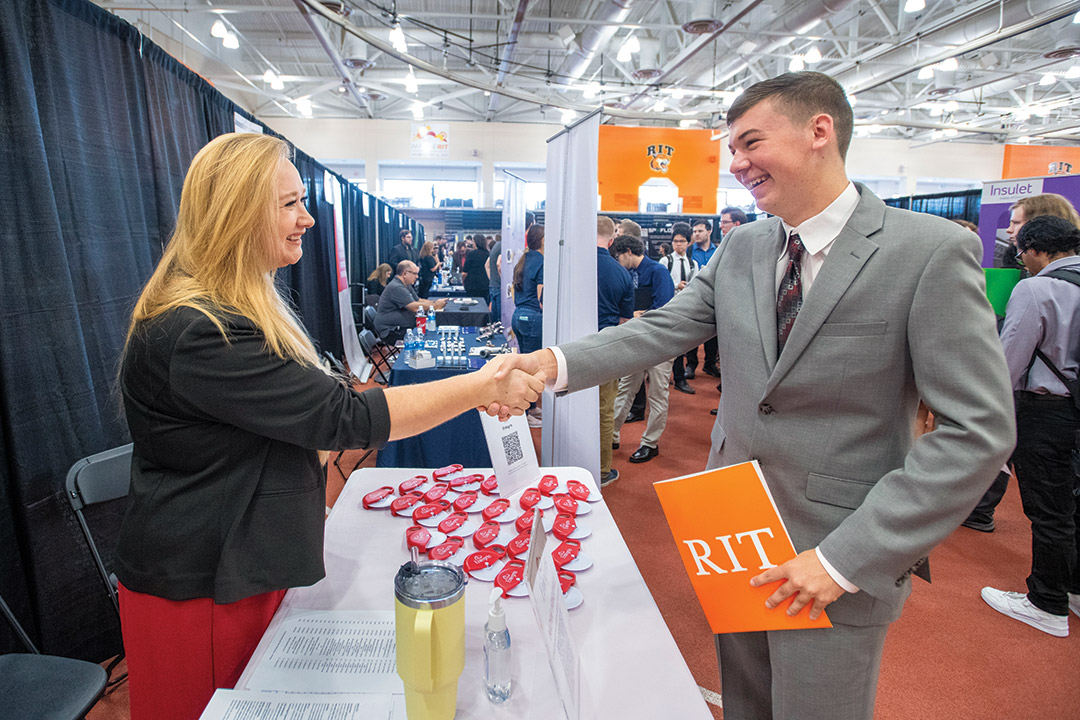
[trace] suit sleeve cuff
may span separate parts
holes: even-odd
[[[547,385],[556,393],[562,393],[566,391],[568,384],[566,361],[565,357],[560,349],[556,346],[551,346],[547,349],[551,351],[555,358],[557,366],[557,372],[552,385],[550,379]]]
[[[850,582],[833,567],[821,552],[819,548],[815,548],[815,552],[819,560],[826,571],[838,585],[840,585],[846,592],[853,593],[859,592],[859,588]]]

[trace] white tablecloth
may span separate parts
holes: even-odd
[[[576,577],[585,602],[570,613],[573,638],[579,650],[583,684],[582,720],[613,718],[622,720],[670,718],[711,720],[712,717],[604,502],[592,504],[593,512],[580,518],[594,533],[582,541],[582,553],[592,557],[594,566]],[[245,690],[253,669],[289,608],[324,610],[393,610],[394,604],[393,580],[400,565],[408,559],[403,535],[410,522],[381,511],[364,510],[361,506],[362,495],[382,485],[397,486],[401,481],[428,470],[388,469],[357,470],[350,478],[327,520],[325,552],[326,578],[311,587],[290,589],[236,687]],[[466,666],[459,682],[457,720],[500,718],[558,720],[562,715],[542,640],[527,598],[504,600],[514,657],[513,696],[500,706],[489,702],[483,688],[483,632],[491,584],[470,579],[466,594]],[[547,468],[543,472],[556,474],[562,482],[576,478],[597,492],[590,474],[582,468]],[[549,534],[549,543],[559,543]]]

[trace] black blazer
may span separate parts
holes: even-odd
[[[227,340],[202,311],[180,307],[138,327],[126,349],[121,376],[125,410],[134,445],[129,505],[120,531],[116,574],[128,589],[174,600],[208,597],[225,604],[268,591],[312,584],[324,576],[322,557],[326,475],[315,451],[384,445],[389,436],[389,414],[381,388],[359,394],[320,370],[276,357],[267,350],[263,334],[245,317],[225,316]]]

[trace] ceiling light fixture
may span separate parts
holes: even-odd
[[[905,4],[903,9],[905,13],[913,13],[921,11],[925,9],[925,0],[906,0]]]
[[[217,19],[213,24],[210,31],[211,36],[220,39],[224,39],[228,33],[228,29],[222,19]]]
[[[313,110],[310,97],[304,96],[293,101],[298,111],[305,117],[311,117]]]
[[[1028,143],[1032,140],[1031,136],[1028,136],[1024,135],[1026,136],[1021,136],[1016,139],[1020,143],[1024,143],[1024,144]]]
[[[406,41],[405,36],[398,22],[395,22],[389,34],[389,39],[396,51],[404,53],[408,51],[408,47]]]
[[[938,63],[933,66],[934,70],[942,72],[955,72],[959,66],[958,61],[955,57],[951,57]]]
[[[263,81],[268,84],[272,84],[277,78],[277,74],[271,69],[269,69],[264,72]]]
[[[959,108],[957,101],[949,101],[944,104],[943,108],[945,112],[950,113],[955,113]]]
[[[857,103],[857,98],[853,95],[846,95],[846,99],[848,100],[849,104],[851,107],[855,107]]]
[[[676,100],[680,100],[684,98],[686,94],[685,90],[681,88],[675,88],[671,94],[672,98]]]
[[[955,128],[948,128],[943,131],[944,137],[955,137],[959,135],[959,131]]]
[[[1077,12],[1073,19],[1073,24],[1080,24],[1080,12]]]
[[[1049,86],[1055,84],[1056,80],[1055,76],[1051,73],[1047,71],[1040,79],[1038,84],[1041,86]]]
[[[564,125],[570,124],[576,117],[576,113],[574,110],[567,108],[562,111],[561,116],[561,120]]]
[[[939,104],[934,104],[928,104],[925,108],[930,115],[936,117],[942,115],[945,109]]]
[[[929,80],[933,78],[934,74],[934,70],[933,66],[928,65],[921,68],[918,73],[917,78],[921,80]]]
[[[404,84],[406,92],[413,94],[418,93],[418,84],[411,65],[408,73],[404,79]]]
[[[678,124],[680,128],[687,129],[693,126],[698,121],[691,119],[681,119]]]
[[[223,47],[230,49],[239,49],[239,43],[238,38],[235,33],[230,31],[226,35],[222,40]]]
[[[666,105],[663,99],[657,99],[655,103],[651,109],[654,112],[661,112],[666,109]]]
[[[590,82],[584,87],[582,91],[584,99],[594,99],[600,91],[600,85],[595,82]]]
[[[419,101],[415,101],[412,106],[412,115],[415,120],[422,120],[424,116],[424,104]]]
[[[816,45],[811,45],[810,49],[804,54],[804,62],[807,64],[815,64],[821,61],[822,56]]]
[[[797,72],[805,70],[805,63],[802,56],[796,55],[791,60],[788,68],[790,72]]]
[[[1080,64],[1074,64],[1067,70],[1065,74],[1065,78],[1069,79],[1073,79],[1080,78]]]
[[[1025,108],[1016,108],[1012,113],[1016,120],[1021,122],[1026,121],[1030,119],[1030,115],[1029,111]]]

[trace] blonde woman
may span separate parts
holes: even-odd
[[[540,380],[520,373],[508,383],[494,381],[495,365],[447,381],[357,393],[319,368],[315,349],[292,309],[273,288],[274,271],[301,260],[303,233],[315,223],[305,206],[305,188],[283,141],[263,135],[231,134],[216,138],[197,154],[185,179],[175,233],[135,307],[120,369],[120,385],[134,445],[129,506],[121,528],[117,557],[122,626],[129,671],[132,720],[196,720],[217,687],[233,687],[287,588],[312,584],[324,576],[322,549],[326,481],[318,451],[375,446],[428,429],[478,404],[493,414],[521,413],[543,388]]]
[[[368,277],[366,283],[367,294],[376,296],[381,295],[386,286],[393,276],[394,272],[392,267],[387,263],[382,263],[376,267]]]
[[[419,255],[419,279],[418,296],[423,299],[427,299],[436,274],[440,271],[441,265],[437,256],[435,243],[432,241],[426,241],[421,248]]]

